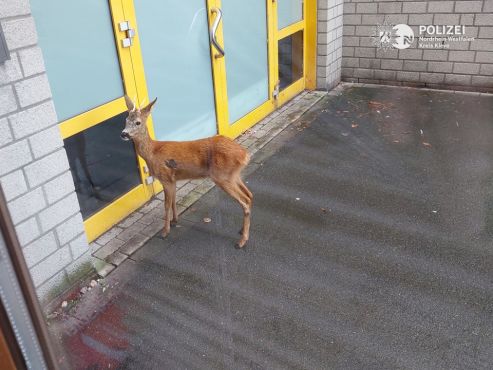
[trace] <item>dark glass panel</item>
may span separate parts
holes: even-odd
[[[282,90],[296,81],[303,77],[303,31],[299,31],[291,35],[280,40],[278,44],[279,74],[280,86],[280,90]]]
[[[84,131],[68,138],[64,142],[67,153],[74,182],[84,220],[109,204],[113,201],[141,183],[138,167],[136,154],[132,142],[121,141],[120,134],[124,127],[127,113],[124,112]]]

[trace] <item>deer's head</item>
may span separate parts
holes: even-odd
[[[156,98],[142,109],[136,107],[136,103],[125,94],[125,100],[127,107],[129,115],[126,119],[126,124],[124,129],[121,133],[121,138],[126,141],[127,141],[136,137],[147,135],[147,131],[146,122],[148,117],[151,112],[153,106],[156,102],[158,98]]]

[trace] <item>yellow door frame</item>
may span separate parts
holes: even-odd
[[[316,23],[317,11],[316,0],[304,0],[303,5],[303,19],[278,31],[277,12],[277,1],[266,0],[268,43],[269,96],[268,100],[234,123],[229,122],[228,111],[227,78],[226,73],[227,54],[223,57],[217,57],[217,52],[211,46],[211,57],[213,68],[213,77],[215,92],[217,121],[218,121],[218,133],[233,138],[238,136],[258,122],[263,118],[288,101],[305,89],[315,89],[316,85]],[[276,99],[273,94],[279,79],[278,62],[278,42],[283,38],[291,35],[299,31],[303,31],[303,77],[281,91]],[[211,27],[216,15],[211,12],[214,7],[221,8],[221,0],[208,0],[209,27]],[[219,44],[224,45],[223,29],[221,21],[216,34]]]
[[[129,214],[149,200],[153,193],[152,186],[147,185],[145,180],[147,176],[145,163],[139,156],[137,160],[141,179],[141,184],[115,200],[110,204],[84,220],[84,226],[89,243],[95,239]],[[130,48],[124,48],[120,41],[127,36],[119,28],[119,23],[126,19],[122,0],[109,0],[109,4],[112,18],[111,19],[125,92],[130,96],[142,96],[142,85],[145,89],[145,82],[140,84],[134,75],[134,65]],[[59,125],[62,138],[65,139],[96,125],[127,110],[123,96],[102,105],[64,121]]]
[[[269,90],[269,99],[258,107],[231,125],[228,116],[227,82],[225,58],[217,58],[215,51],[211,46],[211,58],[213,69],[213,78],[216,107],[216,116],[219,133],[233,138],[238,136],[256,123],[305,89],[316,89],[316,42],[317,4],[316,0],[303,0],[303,12],[304,16],[302,20],[280,30],[277,29],[277,0],[265,0],[267,13]],[[278,72],[278,41],[300,30],[304,32],[303,78],[298,80],[280,92],[278,98],[274,98],[273,93],[279,79]],[[136,34],[132,47],[127,50],[131,55],[133,74],[135,81],[136,96],[139,102],[149,101],[144,67],[138,31],[138,25],[133,0],[113,0],[121,2],[125,19],[135,26]],[[221,0],[204,0],[207,4],[209,27],[211,27],[215,16],[211,13],[214,7],[221,8]],[[224,45],[222,20],[215,35],[220,44]],[[148,125],[151,137],[155,139],[152,118],[152,114],[148,121]],[[154,187],[155,192],[163,190],[157,182]]]

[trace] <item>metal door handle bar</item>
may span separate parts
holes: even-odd
[[[218,8],[215,7],[210,9],[212,14],[218,13],[215,19],[214,20],[212,27],[210,31],[210,38],[212,43],[216,49],[219,53],[216,57],[222,57],[226,54],[225,53],[224,49],[220,46],[216,39],[216,33],[220,20],[221,22],[222,15],[222,11]]]

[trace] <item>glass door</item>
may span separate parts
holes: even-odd
[[[272,95],[277,81],[273,73],[273,52],[272,1],[260,0],[243,1],[239,0],[215,0],[209,2],[211,37],[213,47],[212,54],[215,75],[216,97],[218,103],[219,132],[232,137],[237,136],[257,122],[275,108],[275,96]]]
[[[145,74],[141,79],[145,80],[150,100],[158,96],[158,102],[153,109],[152,119],[156,140],[191,140],[214,135],[217,131],[213,81],[208,30],[207,5],[205,0],[163,0],[159,1],[147,0],[134,1],[136,20],[138,24],[139,45],[142,56]],[[137,48],[132,47],[132,52],[138,52]]]
[[[149,199],[153,188],[146,184],[144,162],[137,157],[133,145],[120,139],[120,133],[125,124],[126,106],[123,97],[125,93],[132,97],[139,97],[132,64],[132,57],[129,48],[133,42],[133,25],[125,19],[122,0],[88,0],[80,2],[67,2],[63,0],[32,0],[31,5],[52,91],[54,104],[60,122],[60,126],[89,242],[94,239]]]
[[[217,133],[232,137],[236,137],[307,87],[315,88],[316,28],[316,0],[295,1],[273,0],[165,0],[158,2],[147,0],[122,0],[126,19],[137,25],[137,33],[131,51],[138,95],[142,99],[159,98],[151,118],[151,131],[158,140],[189,140],[210,136]],[[277,1],[282,2],[278,13]],[[160,185],[155,185],[155,191],[160,190]],[[305,69],[307,56],[310,61]],[[310,47],[304,47],[308,39]]]
[[[281,105],[288,101],[307,87],[311,89],[315,88],[316,52],[316,0],[252,0],[248,1],[238,0],[209,0],[209,17],[217,110],[219,133],[232,137],[236,137]]]

